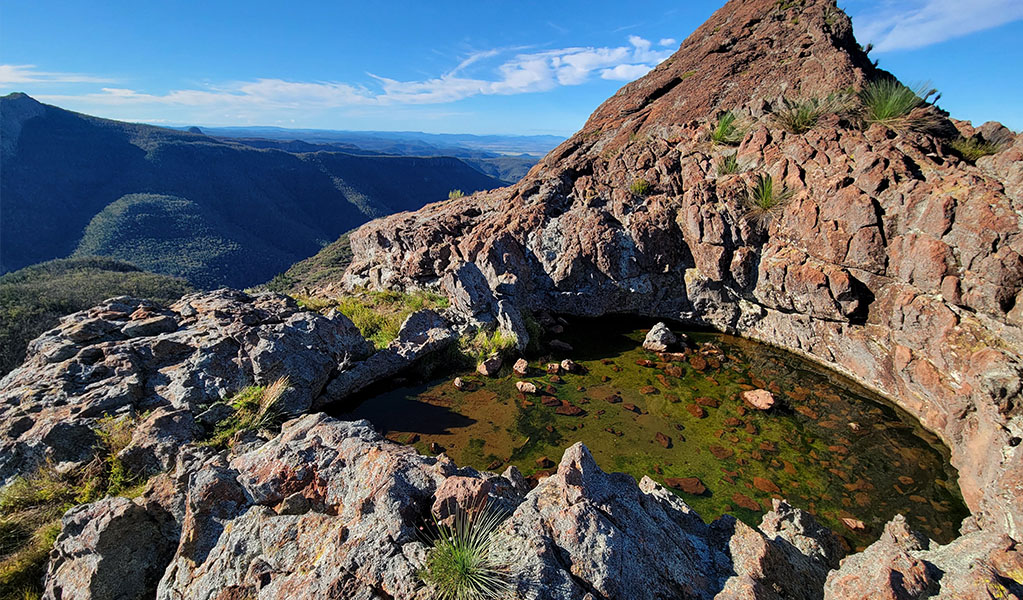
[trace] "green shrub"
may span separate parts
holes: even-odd
[[[454,189],[448,192],[448,199],[451,200],[462,198],[465,195],[463,191],[459,189]]]
[[[645,196],[650,193],[652,186],[646,179],[638,178],[631,183],[628,190],[635,196]]]
[[[123,295],[149,298],[165,304],[171,303],[192,290],[191,286],[182,279],[145,272],[128,263],[108,258],[84,257],[85,258],[62,259],[42,263],[0,276],[0,377],[24,361],[27,342],[57,325],[61,316],[91,307],[108,298]]]
[[[961,137],[949,143],[955,153],[968,162],[974,163],[978,159],[982,157],[995,154],[1001,150],[1001,145],[996,143],[986,141],[978,137],[965,138]]]
[[[425,568],[419,573],[423,581],[433,587],[439,600],[494,600],[507,597],[511,590],[507,566],[495,558],[497,531],[504,517],[501,512],[487,506],[477,510],[456,511],[451,525],[436,523],[437,534],[427,555]]]
[[[745,135],[745,128],[741,127],[735,114],[731,111],[726,111],[719,116],[717,124],[711,134],[712,141],[719,144],[728,145],[738,145],[742,140]]]
[[[765,226],[772,218],[778,214],[791,198],[793,192],[782,187],[775,187],[772,176],[763,174],[758,176],[755,184],[747,193],[745,200],[746,218],[761,226]]]
[[[720,157],[717,162],[717,174],[720,176],[737,173],[740,171],[740,167],[736,154],[729,154]]]
[[[424,309],[442,310],[449,305],[447,298],[431,292],[417,291],[410,293],[391,291],[370,291],[362,289],[354,291],[349,295],[334,299],[294,296],[300,305],[308,309],[323,312],[335,308],[353,321],[364,337],[374,343],[377,348],[383,348],[396,338],[403,322],[413,312]]]
[[[913,113],[915,109],[927,106],[926,99],[937,92],[926,84],[920,85],[913,90],[892,77],[874,81],[865,85],[857,95],[862,104],[862,119],[869,124],[877,123],[894,130],[925,130],[933,126],[937,120],[937,116],[931,111]]]

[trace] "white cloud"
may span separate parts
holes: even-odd
[[[920,48],[1023,19],[1023,0],[972,0],[968,4],[960,0],[888,0],[876,11],[857,15],[854,23],[857,37],[864,43],[873,43],[877,52]]]
[[[642,64],[636,65],[631,65],[623,64],[610,69],[606,69],[601,72],[601,79],[621,81],[631,81],[647,73],[651,68],[647,65]]]
[[[658,43],[658,45],[668,47],[677,45],[677,41],[673,38],[662,38]]]
[[[671,49],[655,49],[651,41],[633,35],[628,37],[628,45],[613,47],[575,47],[527,52],[520,48],[487,50],[470,54],[449,71],[438,76],[421,80],[403,81],[370,73],[371,83],[365,85],[331,81],[300,82],[271,78],[221,83],[197,89],[177,89],[157,94],[123,87],[104,87],[84,93],[40,94],[39,99],[81,110],[115,106],[126,115],[128,106],[137,111],[145,109],[147,114],[172,113],[199,114],[200,110],[238,118],[242,115],[284,116],[303,111],[364,107],[369,109],[402,105],[443,104],[479,95],[507,95],[547,91],[556,87],[580,85],[594,78],[625,81],[640,77],[671,54]],[[104,80],[85,75],[40,72],[28,65],[0,65],[0,85],[44,82],[109,83]]]
[[[52,72],[38,71],[35,65],[0,65],[0,85],[13,85],[29,83],[113,83],[112,79],[101,78],[83,74]]]

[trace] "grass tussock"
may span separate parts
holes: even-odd
[[[998,153],[1003,148],[1000,144],[993,142],[986,141],[979,137],[975,136],[970,138],[961,137],[949,143],[950,146],[955,153],[963,159],[971,163],[975,162],[980,158]]]
[[[765,227],[773,218],[779,215],[792,197],[793,192],[775,183],[770,175],[763,174],[758,176],[756,182],[747,192],[744,202],[746,210],[745,218],[751,222],[761,227]]]
[[[629,185],[629,192],[635,196],[640,196],[640,197],[648,195],[652,189],[652,185],[646,180],[642,178],[637,178]]]
[[[486,506],[480,509],[455,511],[450,525],[435,522],[436,534],[427,555],[425,568],[419,573],[422,580],[433,588],[436,597],[440,600],[494,600],[508,597],[511,591],[511,584],[507,566],[495,557],[497,546],[497,531],[505,515],[498,510]]]
[[[892,78],[875,80],[865,85],[858,94],[862,107],[862,119],[867,124],[879,124],[897,131],[925,131],[934,126],[939,120],[927,99],[938,94],[937,90],[931,89],[928,83],[911,88]]]
[[[716,166],[718,176],[722,176],[726,175],[739,173],[741,169],[739,162],[735,154],[730,154],[719,157]]]
[[[240,432],[256,432],[271,429],[279,425],[282,415],[278,409],[281,398],[289,388],[289,380],[286,376],[276,380],[267,386],[251,386],[244,389],[227,401],[234,410],[233,414],[216,425],[212,437],[203,443],[207,446],[217,448],[227,448]]]
[[[465,196],[464,192],[460,189],[454,189],[449,191],[448,196],[448,200],[452,200],[461,198]]]
[[[845,115],[852,111],[854,107],[854,99],[852,95],[847,93],[834,93],[823,99],[817,98],[795,100],[783,98],[781,105],[772,112],[772,117],[777,124],[791,133],[802,134],[814,128],[822,117],[830,114]]]
[[[513,337],[505,334],[499,330],[491,332],[480,330],[472,337],[462,337],[459,341],[459,348],[462,353],[471,358],[477,363],[481,362],[491,356],[506,354],[515,348],[517,340]]]
[[[736,114],[731,111],[726,111],[720,115],[716,124],[711,133],[711,140],[715,143],[725,145],[738,145],[745,136],[746,128],[742,126]]]
[[[98,420],[95,430],[98,440],[95,458],[84,467],[66,472],[58,471],[52,464],[45,464],[30,474],[17,478],[0,492],[0,600],[39,598],[49,552],[61,528],[60,519],[66,511],[75,506],[115,495],[134,497],[141,493],[146,483],[144,479],[129,472],[116,455],[130,443],[137,419],[129,417],[108,417]]]
[[[307,309],[323,312],[335,308],[353,321],[364,337],[374,343],[377,348],[383,348],[396,338],[401,326],[407,317],[414,312],[424,309],[442,310],[450,305],[448,299],[432,292],[420,291],[406,293],[391,291],[376,291],[358,290],[349,295],[335,299],[297,297],[298,302]]]

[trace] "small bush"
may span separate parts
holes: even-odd
[[[227,448],[232,440],[239,432],[248,431],[257,432],[275,427],[282,418],[277,405],[289,386],[289,380],[286,376],[276,380],[268,386],[251,386],[244,389],[228,401],[235,411],[233,415],[217,424],[213,436],[203,444],[215,448]]]
[[[745,203],[747,212],[745,217],[760,226],[766,226],[773,217],[778,214],[791,198],[792,190],[787,190],[783,187],[776,188],[771,175],[759,175],[755,184],[747,193]]]
[[[742,140],[745,134],[745,129],[739,125],[737,116],[732,111],[727,111],[721,114],[715,127],[711,134],[712,141],[719,144],[728,145],[738,145]]]
[[[646,179],[638,178],[631,183],[628,190],[635,196],[645,196],[650,193],[652,186]]]
[[[720,157],[717,162],[717,174],[720,176],[737,173],[740,171],[740,167],[736,154],[729,154]]]
[[[995,154],[1001,150],[1001,146],[996,143],[986,141],[978,137],[965,138],[961,137],[949,143],[955,153],[965,160],[972,163],[982,157]]]
[[[461,198],[465,196],[464,192],[460,189],[454,189],[448,192],[448,200],[452,200]]]
[[[938,92],[926,84],[920,85],[913,90],[895,79],[888,78],[870,82],[857,94],[862,104],[862,119],[869,124],[876,123],[897,131],[912,130],[925,130],[933,126],[937,121],[937,116],[931,111],[913,113],[915,109],[928,106],[926,99]]]
[[[494,600],[507,597],[511,590],[507,567],[494,557],[497,530],[503,519],[502,512],[486,507],[476,510],[456,511],[451,525],[435,523],[437,534],[427,555],[425,567],[420,575],[424,582],[432,586],[439,600]]]

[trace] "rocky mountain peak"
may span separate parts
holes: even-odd
[[[877,74],[877,70],[854,38],[850,18],[831,0],[730,0],[684,41],[678,51],[643,77],[624,86],[593,113],[581,131],[561,147],[574,149],[584,142],[612,131],[621,137],[669,134],[671,127],[714,117],[722,111],[744,108],[756,113],[764,113],[765,103],[783,97],[800,98],[820,98],[834,92],[858,85]]]

